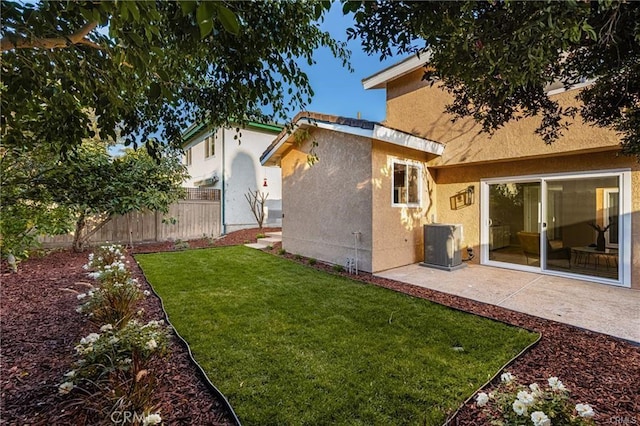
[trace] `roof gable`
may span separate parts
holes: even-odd
[[[445,146],[441,143],[418,137],[405,132],[389,128],[379,123],[365,120],[311,112],[300,112],[293,120],[293,129],[284,129],[264,152],[260,159],[262,165],[277,165],[284,152],[295,143],[295,133],[301,129],[313,127],[369,138],[396,145],[402,146],[424,152],[439,155],[443,153]]]

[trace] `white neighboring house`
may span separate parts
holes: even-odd
[[[281,126],[251,122],[239,131],[228,128],[213,129],[202,123],[192,125],[183,134],[184,161],[191,177],[183,183],[183,187],[195,187],[221,190],[221,213],[223,234],[238,230],[257,227],[257,222],[245,197],[248,192],[258,190],[268,195],[263,227],[281,227],[282,221],[281,168],[265,167],[260,164],[260,156],[282,129]]]

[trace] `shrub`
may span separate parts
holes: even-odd
[[[303,259],[303,256],[299,255],[301,254],[297,254],[293,257],[297,260],[298,260],[298,261]]]
[[[78,307],[77,311],[88,315],[92,321],[98,324],[112,324],[119,328],[127,323],[134,316],[136,302],[141,299],[143,294],[136,279],[131,278],[131,274],[125,263],[125,257],[121,246],[113,245],[99,247],[95,253],[89,254],[89,260],[84,269],[93,271],[88,275],[97,280],[100,284],[86,293],[78,294],[77,299],[86,301]]]
[[[285,249],[281,248],[278,252],[279,255],[285,255],[287,253]]]
[[[314,258],[310,258],[309,260],[308,258],[308,264],[312,266],[316,264],[317,262],[318,261]]]
[[[143,294],[139,287],[137,280],[129,278],[124,283],[116,282],[110,282],[103,284],[77,296],[79,300],[87,299],[87,301],[78,307],[77,311],[88,315],[91,321],[97,324],[113,324],[118,328],[127,324],[135,315],[137,302],[142,298]]]
[[[176,240],[174,244],[174,249],[179,251],[186,250],[190,248],[190,245],[188,241]]]
[[[587,404],[580,404],[574,405],[570,402],[569,391],[557,377],[549,377],[546,388],[535,383],[526,386],[520,385],[511,373],[505,372],[501,377],[501,384],[495,391],[490,393],[480,392],[476,397],[476,405],[482,408],[493,420],[492,424],[501,425],[521,425],[548,426],[552,424],[571,425],[595,425],[593,418],[595,414],[592,407]]]
[[[105,269],[106,266],[115,264],[119,261],[121,263],[125,261],[125,249],[120,245],[113,244],[109,245],[104,245],[99,247],[92,253],[88,257],[89,260],[87,264],[82,267],[86,270],[99,271]]]
[[[65,374],[65,382],[59,385],[59,393],[66,394],[77,388],[87,409],[98,412],[110,419],[113,413],[127,411],[150,414],[155,378],[149,368],[149,363],[154,359],[166,355],[169,336],[166,326],[160,321],[151,321],[144,325],[133,319],[120,329],[108,324],[101,327],[99,333],[92,333],[82,339],[75,349],[79,358],[74,365],[74,369]]]
[[[336,272],[344,272],[344,270],[345,270],[343,266],[338,264],[334,264],[332,267],[332,269]]]

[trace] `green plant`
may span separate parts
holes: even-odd
[[[294,257],[294,259],[299,261],[303,259],[303,256],[299,254],[295,254]]]
[[[207,236],[209,235],[203,234],[203,239],[204,237],[207,241],[207,243],[210,247],[211,246],[215,243],[216,239],[213,235]]]
[[[78,307],[77,311],[88,315],[91,321],[98,324],[112,324],[119,328],[126,325],[128,321],[134,317],[136,304],[142,298],[143,293],[137,280],[131,277],[131,273],[125,262],[124,249],[118,245],[105,245],[96,249],[95,253],[89,253],[89,262],[82,267],[86,270],[91,270],[89,276],[97,280],[99,285],[93,287],[86,293],[77,294],[77,299],[84,302]]]
[[[177,239],[174,243],[174,249],[180,251],[189,249],[190,245],[188,241],[183,241],[179,239]]]
[[[267,245],[266,250],[273,250],[273,246],[271,245]]]
[[[287,254],[286,250],[284,248],[280,248],[282,249],[279,249],[278,254],[282,256]]]
[[[256,235],[256,239],[258,239],[265,238],[265,234],[261,233],[259,233]]]
[[[535,383],[526,386],[519,384],[514,376],[508,372],[501,374],[501,385],[491,393],[480,392],[476,397],[476,405],[484,410],[493,420],[492,424],[505,426],[516,425],[551,426],[551,424],[566,425],[578,425],[582,426],[595,424],[593,418],[595,414],[591,406],[587,404],[572,404],[569,397],[569,391],[557,377],[548,377],[547,386],[543,387]]]
[[[308,260],[308,264],[312,266],[316,264],[317,262],[318,261],[314,258],[309,258]]]
[[[166,326],[160,321],[151,321],[145,324],[132,320],[120,329],[110,324],[103,325],[100,329],[100,333],[92,333],[83,338],[75,348],[78,359],[74,364],[73,369],[65,374],[65,380],[58,388],[60,394],[67,394],[77,389],[88,408],[102,413],[109,418],[112,413],[126,411],[150,413],[155,382],[155,378],[148,367],[151,360],[166,355],[169,336]]]
[[[343,266],[338,264],[334,264],[332,267],[332,270],[336,272],[344,272],[344,270],[345,270]]]
[[[100,324],[110,323],[118,327],[126,325],[131,319],[135,317],[137,303],[143,296],[138,284],[134,279],[128,279],[123,282],[111,282],[103,284],[77,296],[79,300],[87,299],[86,302],[79,306],[77,311],[86,314],[93,323]]]
[[[115,264],[120,262],[120,263],[125,261],[125,250],[121,245],[113,244],[108,244],[97,247],[93,252],[88,255],[88,262],[83,267],[84,270],[100,271],[104,270],[106,266]]]

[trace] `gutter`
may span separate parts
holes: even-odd
[[[222,151],[221,166],[221,225],[222,223],[221,235],[226,235],[226,222],[225,218],[226,202],[226,193],[225,188],[226,184],[225,167],[226,158],[225,153],[225,139],[226,129],[222,127],[221,148]]]
[[[283,126],[268,124],[250,121],[247,125],[246,127],[251,127],[259,129],[266,130],[278,133],[282,131],[283,127]]]

